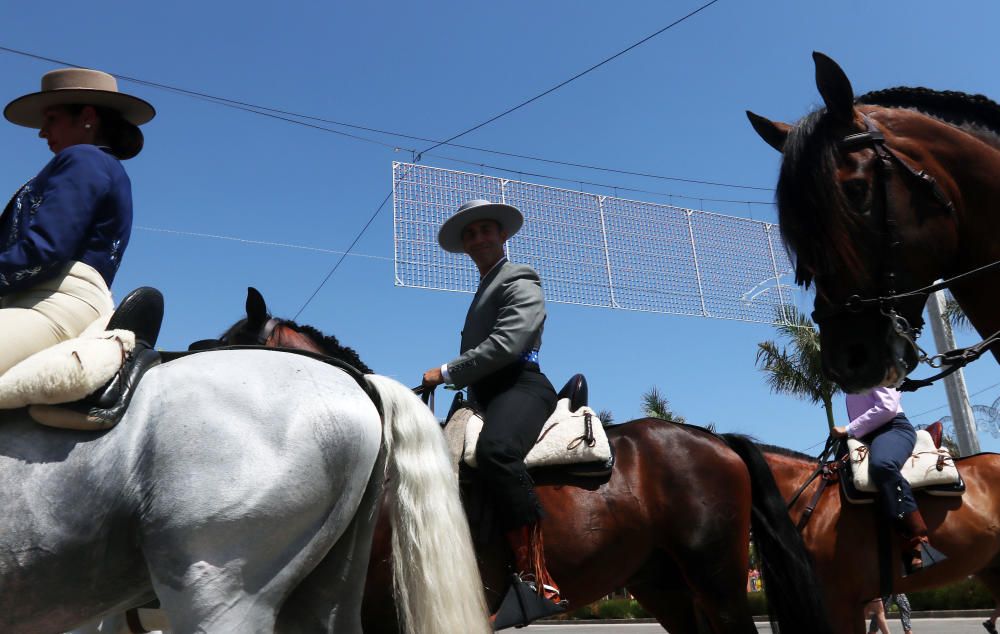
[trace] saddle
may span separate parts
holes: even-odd
[[[901,473],[914,491],[920,490],[930,495],[943,496],[961,496],[965,490],[965,484],[947,448],[941,446],[941,422],[936,422],[925,430],[916,430],[916,443],[911,456],[902,467]],[[852,477],[841,478],[842,488],[848,501],[857,504],[869,504],[874,502],[876,489],[869,476],[868,461],[869,447],[857,439],[849,438],[847,442],[848,452],[847,461]]]
[[[609,475],[615,462],[610,444],[597,413],[587,405],[587,385],[583,374],[577,374],[560,390],[555,411],[544,424],[537,442],[524,460],[528,469],[557,468],[572,475],[601,477]],[[464,441],[461,446],[453,449],[459,453],[455,460],[476,469],[476,448],[483,424],[482,415],[474,408],[463,403],[449,417],[448,425],[464,427]]]
[[[38,422],[49,426],[79,430],[101,430],[111,428],[121,419],[142,376],[161,362],[159,353],[153,348],[158,337],[163,315],[163,298],[158,290],[143,286],[126,296],[103,329],[97,324],[77,338],[66,341],[32,355],[0,376],[0,409],[13,409],[27,406],[29,415]]]

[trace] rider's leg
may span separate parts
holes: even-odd
[[[110,295],[99,273],[87,264],[74,263],[63,273],[30,289],[4,296],[0,304],[0,331],[4,338],[0,351],[0,374],[36,352],[76,336],[102,315],[110,313],[113,307]]]
[[[869,467],[871,477],[877,488],[886,514],[902,537],[901,544],[902,556],[908,569],[914,570],[922,568],[921,550],[928,542],[926,526],[916,504],[910,485],[901,475],[900,469],[911,454],[915,443],[915,432],[905,417],[900,416],[870,435],[870,448]]]
[[[547,418],[555,407],[555,392],[548,380],[539,372],[524,371],[506,389],[498,390],[487,401],[483,428],[477,447],[477,461],[481,475],[488,484],[503,511],[503,519],[507,536],[515,555],[515,565],[520,573],[533,573],[541,591],[546,586],[551,587],[545,593],[555,601],[559,601],[559,594],[545,563],[542,535],[538,524],[541,514],[541,507],[533,489],[533,482],[524,465],[524,458],[535,443]],[[476,394],[482,403],[482,391],[476,390]]]
[[[56,344],[63,340],[57,328],[48,318],[34,310],[21,308],[5,308],[0,311],[0,333],[3,333],[3,342],[0,346],[0,375],[21,361],[41,350]]]

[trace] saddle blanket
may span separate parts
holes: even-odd
[[[945,447],[937,448],[928,432],[924,430],[916,430],[916,443],[911,456],[902,467],[901,472],[913,489],[944,485],[957,485],[961,483],[961,478],[953,459]],[[868,460],[869,446],[856,439],[850,437],[847,441],[849,451],[854,485],[857,490],[864,492],[876,492],[875,487],[869,476],[869,465]],[[957,488],[954,494],[961,494]]]
[[[125,329],[91,333],[69,340],[38,352],[19,363],[0,376],[0,409],[13,409],[34,405],[50,405],[74,402],[86,397],[106,384],[113,378],[122,366],[126,357],[135,348],[135,335]]]
[[[537,441],[524,462],[528,468],[560,466],[572,464],[591,463],[611,464],[611,447],[597,412],[586,406],[571,412],[569,398],[558,400],[555,411],[545,423]],[[476,447],[484,422],[478,413],[468,408],[457,411],[453,418],[467,417],[463,455],[464,462],[471,467],[476,467]]]

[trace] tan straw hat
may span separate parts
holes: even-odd
[[[467,225],[478,220],[491,219],[499,223],[503,231],[508,234],[508,239],[519,231],[524,221],[524,217],[518,209],[510,205],[499,203],[494,203],[487,200],[477,199],[465,203],[450,217],[442,225],[438,234],[439,245],[445,250],[454,253],[463,253],[462,232]]]
[[[41,79],[41,91],[17,98],[8,104],[4,110],[4,117],[15,124],[37,129],[42,128],[44,111],[51,106],[76,104],[103,107],[118,111],[126,121],[136,126],[148,123],[155,115],[155,109],[146,101],[119,91],[114,77],[101,71],[77,68],[67,68],[47,72]]]

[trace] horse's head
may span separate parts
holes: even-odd
[[[919,362],[919,353],[914,341],[923,323],[921,315],[926,294],[898,296],[931,283],[941,275],[948,252],[954,249],[956,239],[949,215],[940,212],[950,206],[949,198],[926,173],[935,165],[912,131],[914,116],[933,121],[917,113],[856,104],[852,87],[843,70],[825,55],[814,53],[817,85],[826,107],[806,116],[793,127],[747,112],[754,128],[767,143],[784,154],[777,191],[777,203],[783,240],[794,255],[797,283],[807,287],[814,282],[816,290],[814,319],[820,328],[824,372],[847,391],[859,391],[877,385],[901,381]]]
[[[292,321],[272,317],[260,292],[250,286],[247,290],[246,317],[233,324],[219,339],[224,345],[257,345],[304,350],[341,359],[365,373],[372,373],[371,369],[364,363],[352,348],[342,346],[335,337],[326,335],[311,326],[299,325]]]
[[[267,308],[264,298],[256,288],[248,287],[246,303],[246,317],[236,322],[220,336],[220,340],[228,345],[267,345],[267,341],[272,337],[274,329],[282,321],[272,317]]]

